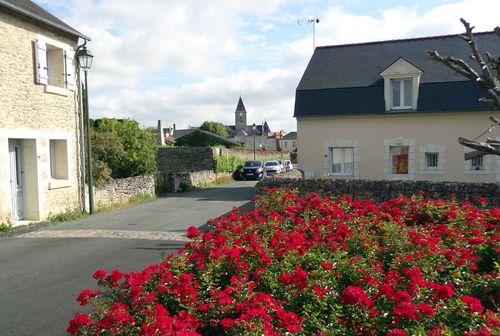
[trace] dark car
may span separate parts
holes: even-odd
[[[260,179],[263,177],[264,173],[264,164],[262,161],[258,160],[250,160],[245,162],[243,166],[240,170],[240,174],[243,179]]]

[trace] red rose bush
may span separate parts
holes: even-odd
[[[450,335],[483,336],[498,334],[500,325],[498,310],[498,229],[500,209],[448,201],[426,199],[421,196],[399,198],[377,205],[369,201],[354,201],[350,198],[330,199],[313,194],[301,199],[293,190],[273,189],[257,200],[255,210],[244,212],[235,210],[227,216],[211,221],[212,231],[200,232],[195,228],[188,229],[188,236],[191,240],[177,256],[170,256],[160,263],[146,267],[142,272],[125,274],[115,270],[110,273],[99,269],[94,275],[103,291],[84,290],[77,298],[82,305],[91,304],[91,314],[75,314],[67,330],[71,335],[173,335],[184,336],[227,335],[387,335],[391,336],[410,335],[446,336]]]

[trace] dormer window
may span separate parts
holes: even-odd
[[[413,99],[413,78],[406,78],[404,79],[390,79],[391,85],[392,104],[391,109],[412,109],[413,107],[412,103]]]
[[[417,108],[419,83],[422,71],[404,59],[400,58],[393,63],[380,74],[384,79],[384,88],[385,110],[387,111],[416,110]]]

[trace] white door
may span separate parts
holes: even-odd
[[[10,139],[9,142],[10,170],[11,197],[12,201],[12,219],[19,220],[24,218],[24,199],[23,195],[24,183],[24,174],[22,149],[22,145],[21,140],[17,139]]]

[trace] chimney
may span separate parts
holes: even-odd
[[[162,146],[165,145],[165,140],[164,136],[162,123],[161,120],[158,120],[157,131],[157,143]]]
[[[176,129],[176,124],[174,122],[173,127],[174,132]]]

